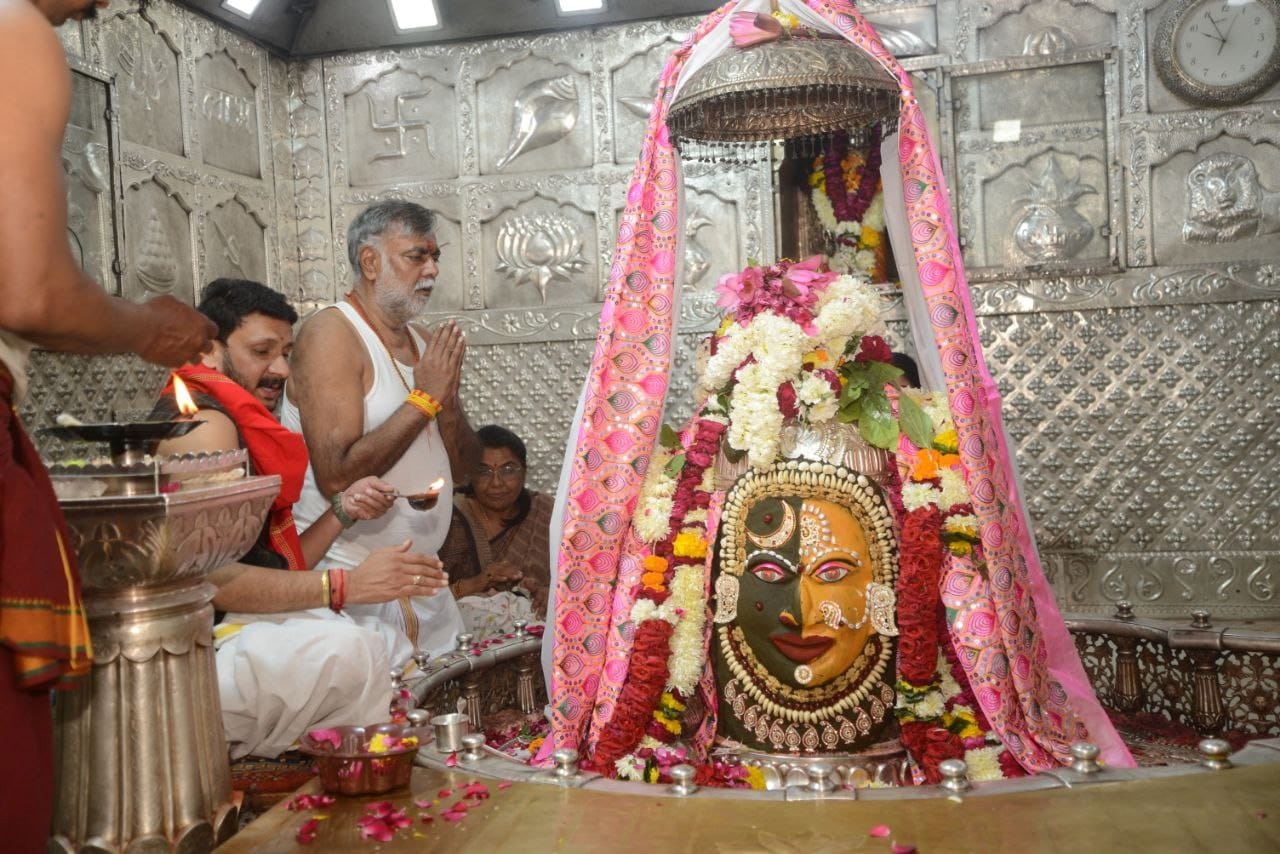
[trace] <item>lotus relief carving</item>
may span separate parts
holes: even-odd
[[[506,150],[497,160],[495,166],[499,171],[524,153],[555,143],[567,136],[574,128],[578,119],[579,105],[577,82],[572,74],[559,77],[537,80],[524,87],[517,95],[513,107],[511,136]]]
[[[1065,261],[1075,256],[1088,244],[1094,233],[1093,225],[1074,207],[1081,196],[1097,193],[1093,186],[1080,183],[1080,175],[1068,179],[1058,162],[1057,157],[1051,154],[1047,159],[1039,178],[1029,185],[1030,195],[1018,201],[1024,210],[1013,231],[1013,239],[1017,247],[1027,256],[1037,262]]]
[[[547,285],[556,278],[568,281],[573,273],[588,266],[582,255],[582,240],[573,224],[566,217],[550,214],[514,216],[506,221],[499,230],[496,249],[499,261],[496,269],[515,279],[517,284],[532,282],[537,286],[544,305],[547,297]]]

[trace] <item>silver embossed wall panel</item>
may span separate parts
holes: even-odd
[[[138,15],[114,17],[101,24],[100,41],[104,55],[116,58],[116,82],[122,94],[121,117],[122,132],[126,140],[177,155],[184,154],[181,100],[182,77],[187,69],[181,60],[180,35],[175,32],[173,21],[164,25],[166,6],[158,5]]]
[[[291,279],[297,281],[296,238],[281,241],[296,233],[297,213],[277,207],[276,154],[292,155],[273,146],[274,137],[287,135],[267,103],[287,104],[286,64],[269,62],[265,50],[165,1],[117,0],[93,22],[67,24],[59,33],[73,63],[100,70],[113,79],[117,98],[113,118],[122,141],[112,164],[119,174],[124,195],[115,214],[119,228],[85,249],[106,250],[91,272],[115,291],[110,265],[118,262],[123,297],[138,300],[167,293],[189,302],[198,300],[203,284],[215,276],[234,275],[281,285],[282,258],[288,258]],[[32,363],[32,394],[22,413],[34,428],[50,422],[55,414],[66,409],[85,419],[104,419],[112,412],[146,414],[165,373],[132,357],[89,359],[38,353]],[[100,152],[81,129],[72,129],[64,162],[73,216],[90,202],[89,191],[101,183]]]
[[[1280,538],[1276,533],[1280,451],[1274,440],[1280,402],[1273,392],[1280,360],[1280,303],[1270,301],[987,316],[982,321],[985,353],[999,381],[1039,542],[1068,608],[1099,607],[1127,598],[1149,615],[1184,616],[1192,603],[1258,615],[1273,607],[1280,570]]]
[[[119,150],[118,128],[109,121],[110,110],[118,108],[118,99],[108,81],[84,68],[77,68],[71,76],[71,101],[68,124],[61,151],[67,203],[67,235],[74,261],[90,276],[101,282],[113,293],[118,292],[118,282],[113,269],[116,253],[116,220],[119,204],[119,175],[112,167],[112,155]]]
[[[1280,617],[1276,432],[1280,422],[1280,256],[1276,235],[1280,119],[1276,89],[1229,109],[1195,109],[1167,92],[1151,69],[1152,40],[1171,0],[867,0],[859,6],[885,28],[885,41],[939,85],[939,136],[991,369],[999,381],[1043,560],[1066,609],[1107,613],[1120,597],[1135,601],[1139,614],[1178,616],[1202,606],[1219,615]],[[136,2],[114,3],[99,23],[67,26],[60,34],[68,50],[114,73],[121,99],[125,295],[135,298],[163,291],[194,299],[210,274],[262,275],[307,309],[337,298],[350,282],[344,237],[349,220],[369,201],[395,195],[414,199],[439,211],[443,274],[425,321],[459,317],[470,341],[464,391],[474,423],[507,423],[529,440],[534,486],[552,488],[594,336],[617,223],[659,69],[695,21],[683,20],[286,62],[160,0],[139,14]],[[687,417],[696,345],[714,321],[713,283],[751,257],[772,259],[775,245],[769,168],[712,169],[699,163],[687,169],[686,272],[668,421]],[[142,406],[164,373],[122,358],[98,361],[38,355],[28,417],[73,407],[90,415]]]

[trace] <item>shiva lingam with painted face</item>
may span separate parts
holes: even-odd
[[[898,563],[890,509],[873,479],[835,464],[792,459],[764,471],[752,470],[738,478],[727,496],[720,531],[712,653],[720,697],[720,734],[756,751],[796,753],[843,752],[864,748],[882,739],[894,707],[895,585]]]

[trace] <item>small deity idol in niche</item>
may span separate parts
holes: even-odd
[[[1206,157],[1194,165],[1187,177],[1187,213],[1182,232],[1184,241],[1200,243],[1220,243],[1280,232],[1280,192],[1271,192],[1262,187],[1254,162],[1243,156],[1219,151]]]
[[[877,742],[893,714],[894,596],[897,562],[890,512],[879,488],[871,479],[837,466],[790,459],[765,472],[753,470],[739,478],[727,496],[719,546],[712,653],[720,696],[720,735],[758,751],[799,753],[856,750]]]

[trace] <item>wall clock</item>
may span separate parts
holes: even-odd
[[[1158,75],[1172,93],[1190,103],[1206,106],[1228,106],[1246,102],[1280,80],[1280,0],[1174,0],[1173,6],[1160,24],[1153,46],[1153,60]]]

